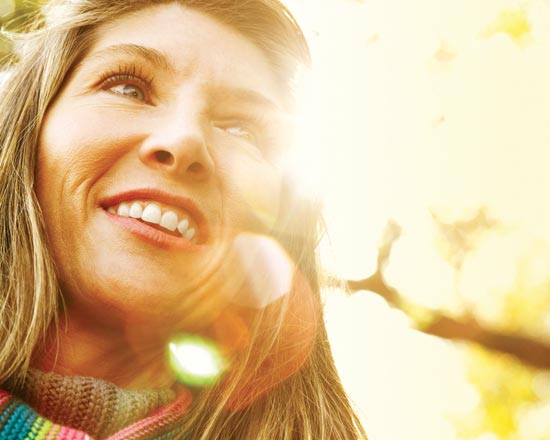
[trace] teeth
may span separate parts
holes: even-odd
[[[160,221],[160,226],[161,226],[171,231],[175,231],[178,225],[178,219],[177,214],[171,211],[166,211],[162,216],[161,220]]]
[[[129,205],[126,203],[124,202],[120,204],[118,208],[117,213],[119,216],[128,217],[129,215]]]
[[[184,239],[196,244],[198,240],[196,236],[196,229],[190,226],[190,222],[188,218],[183,218],[180,222],[177,214],[173,211],[168,210],[163,213],[161,208],[157,203],[142,202],[136,201],[131,203],[123,202],[118,205],[118,207],[112,206],[107,209],[109,213],[116,214],[123,217],[130,217],[154,224],[157,224],[166,229],[172,231],[178,230]],[[144,209],[143,205],[146,205]]]
[[[151,223],[157,224],[161,223],[161,217],[162,215],[161,210],[159,206],[153,203],[149,203],[143,211],[141,218],[144,221]]]
[[[182,235],[185,234],[189,226],[189,222],[188,219],[184,219],[178,224],[177,228],[178,230]]]
[[[189,228],[185,234],[184,233],[184,238],[187,240],[191,240],[194,236],[195,233],[195,229],[193,228]]]
[[[140,202],[133,202],[131,206],[129,211],[129,215],[130,217],[140,219],[143,213],[143,208]]]

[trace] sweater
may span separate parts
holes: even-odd
[[[58,375],[31,370],[24,383],[18,386],[7,385],[7,390],[0,390],[0,440],[170,440],[181,434],[181,422],[191,402],[191,394],[184,389],[177,398],[173,390],[154,390],[134,391],[124,390],[108,382],[99,379]]]

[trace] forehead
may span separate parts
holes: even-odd
[[[123,16],[100,26],[95,30],[95,42],[87,56],[92,57],[103,52],[112,56],[117,53],[108,49],[130,44],[153,49],[162,54],[167,62],[165,66],[166,70],[183,79],[187,78],[201,81],[211,87],[226,87],[245,88],[262,93],[269,99],[280,104],[282,100],[280,89],[271,65],[261,49],[243,35],[229,26],[202,12],[174,3],[150,6]]]

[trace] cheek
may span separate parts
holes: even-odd
[[[40,135],[36,176],[36,189],[40,200],[40,193],[55,191],[60,195],[65,192],[66,197],[73,198],[84,191],[88,191],[96,181],[124,155],[130,146],[141,138],[124,123],[112,124],[112,115],[83,106],[66,106],[62,102],[47,113]]]
[[[100,177],[114,160],[112,156],[117,150],[101,130],[97,130],[97,125],[86,119],[86,114],[82,108],[70,108],[60,102],[51,108],[46,115],[40,132],[35,177],[35,192],[40,205],[51,245],[55,254],[63,253],[68,245],[75,246],[82,229],[82,223],[86,217],[87,209],[93,201],[90,195],[95,181]]]
[[[35,174],[35,190],[48,230],[55,221],[56,210],[59,206],[63,177],[68,169],[67,156],[59,155],[58,139],[63,132],[53,126],[51,117],[48,113],[44,120],[40,133],[37,151],[37,160]]]
[[[225,186],[226,204],[230,214],[242,218],[248,228],[252,229],[256,232],[270,232],[277,218],[280,204],[280,197],[282,185],[282,177],[280,172],[270,163],[253,158],[236,156],[228,158],[219,166],[222,179],[226,182]]]

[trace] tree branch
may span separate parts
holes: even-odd
[[[550,369],[550,346],[540,341],[527,337],[493,330],[481,324],[470,314],[464,315],[458,319],[439,312],[408,303],[399,293],[396,289],[388,285],[383,276],[383,270],[388,263],[392,248],[400,234],[399,226],[390,221],[386,230],[379,252],[376,272],[369,277],[361,280],[345,280],[346,285],[351,293],[363,290],[369,291],[382,297],[391,305],[401,310],[413,318],[417,330],[424,333],[455,341],[463,341],[475,343],[489,350],[513,356],[523,363],[536,368]],[[418,322],[412,315],[411,310],[421,311],[422,316],[430,316],[429,323]]]

